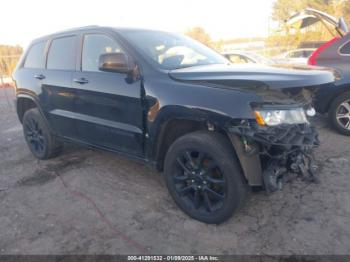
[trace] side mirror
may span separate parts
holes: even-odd
[[[108,53],[100,55],[99,60],[99,70],[109,72],[125,73],[129,73],[132,69],[130,67],[126,57],[124,53],[116,52],[118,53]]]

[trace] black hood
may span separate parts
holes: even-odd
[[[331,70],[313,67],[289,67],[257,65],[220,65],[213,65],[199,66],[172,70],[168,73],[172,79],[179,81],[194,83],[220,88],[228,88],[242,91],[253,92],[263,97],[266,102],[274,102],[278,101],[282,103],[292,103],[297,100],[305,104],[311,102],[312,93],[319,87],[323,85],[328,85],[333,83],[335,79],[333,72]]]
[[[328,70],[321,70],[319,67],[318,70],[310,70],[316,68],[308,67],[287,67],[275,66],[253,65],[227,65],[221,64],[219,65],[215,65],[199,66],[173,70],[169,73],[172,78],[177,80],[184,81],[216,82],[218,80],[226,80],[232,83],[236,82],[238,87],[244,87],[245,82],[248,86],[251,81],[272,88],[286,88],[306,86],[314,86],[329,83],[334,81],[334,76],[332,72]]]

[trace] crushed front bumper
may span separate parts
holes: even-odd
[[[249,184],[253,186],[264,186],[267,192],[273,192],[282,188],[285,175],[288,172],[297,174],[310,181],[318,182],[318,178],[316,172],[317,168],[313,156],[313,149],[319,145],[318,135],[314,128],[308,124],[282,125],[272,127],[260,126],[255,123],[244,122],[239,125],[228,127],[228,133],[231,141],[235,148],[246,178]]]

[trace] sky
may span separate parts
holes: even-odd
[[[182,33],[192,27],[201,26],[210,34],[213,39],[229,39],[243,37],[257,37],[267,35],[271,8],[274,0],[123,0],[97,0],[93,1],[85,0],[12,0],[3,2],[0,6],[0,44],[20,45],[26,47],[32,39],[48,34],[74,27],[91,25],[150,28]]]

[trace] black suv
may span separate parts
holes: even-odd
[[[165,180],[170,193],[180,208],[193,218],[209,223],[219,223],[229,218],[242,202],[251,186],[263,187],[270,192],[281,188],[284,173],[288,171],[302,174],[311,179],[315,179],[315,165],[312,159],[312,149],[318,144],[317,135],[307,120],[306,113],[313,114],[311,106],[313,91],[322,85],[332,84],[334,77],[330,71],[313,71],[302,69],[230,65],[226,59],[212,50],[189,38],[171,33],[150,30],[95,27],[87,27],[58,33],[40,38],[33,42],[20,61],[14,75],[16,83],[16,103],[18,116],[23,125],[24,135],[30,150],[38,159],[48,159],[57,155],[62,150],[62,141],[68,140],[119,153],[152,165],[160,171],[164,171]]]

